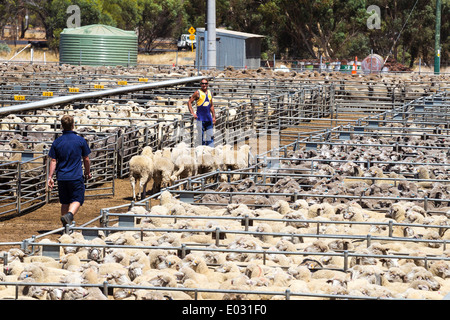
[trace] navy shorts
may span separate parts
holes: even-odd
[[[82,206],[84,202],[85,192],[85,184],[83,178],[78,180],[62,181],[58,181],[58,192],[61,205],[62,204],[69,204],[73,202],[79,202]]]

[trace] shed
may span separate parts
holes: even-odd
[[[123,66],[137,66],[138,40],[137,34],[133,31],[126,31],[110,26],[96,24],[74,28],[65,28],[60,35],[60,63],[79,65],[112,66],[122,65]]]
[[[228,66],[232,66],[238,68],[260,68],[261,45],[261,41],[264,36],[255,34],[221,29],[216,29],[216,68],[220,69]],[[196,34],[197,49],[196,52],[196,65],[203,69],[207,66],[207,49],[205,45],[205,28],[198,28]]]

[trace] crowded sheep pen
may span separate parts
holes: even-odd
[[[87,182],[87,194],[96,197],[114,194],[114,179],[126,179],[130,184],[129,201],[117,206],[99,208],[92,220],[79,225],[75,223],[12,243],[0,243],[0,299],[71,300],[369,300],[449,299],[450,291],[450,260],[449,109],[448,80],[445,76],[393,75],[343,75],[309,72],[280,75],[264,69],[195,74],[184,70],[146,79],[156,87],[141,87],[139,79],[145,75],[126,70],[130,84],[116,87],[117,75],[98,70],[81,77],[80,95],[96,95],[95,83],[109,80],[112,92],[104,96],[73,96],[69,102],[51,104],[51,100],[42,98],[19,103],[12,98],[21,81],[31,81],[31,76],[19,78],[18,72],[9,75],[17,83],[2,94],[3,112],[0,132],[2,191],[0,215],[23,214],[57,199],[56,191],[48,192],[44,184],[48,175],[47,150],[61,129],[58,121],[63,114],[74,114],[76,121],[76,131],[85,137],[93,152],[93,178]],[[216,111],[215,146],[196,146],[195,125],[187,107],[187,100],[203,77],[210,79]],[[64,97],[70,84],[59,78],[54,84]],[[49,85],[51,77],[36,79],[41,74],[34,71],[32,81]],[[50,106],[26,109],[27,104],[47,102]],[[42,90],[28,83],[27,90]]]

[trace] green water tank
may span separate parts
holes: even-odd
[[[66,28],[60,35],[60,64],[84,65],[105,66],[137,66],[138,41],[137,34],[133,31],[127,31],[109,26],[96,24],[75,28]]]

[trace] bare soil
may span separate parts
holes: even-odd
[[[34,235],[37,236],[62,227],[60,220],[60,205],[58,201],[54,201],[31,212],[18,216],[0,217],[0,243],[5,242],[20,242]],[[102,208],[107,208],[130,203],[131,199],[131,186],[128,178],[115,180],[115,196],[93,198],[95,197],[87,197],[84,204],[75,217],[75,222],[78,226],[90,221],[98,217]],[[54,240],[60,236],[60,234],[48,235],[48,238]],[[0,246],[0,251],[7,249],[4,246]]]

